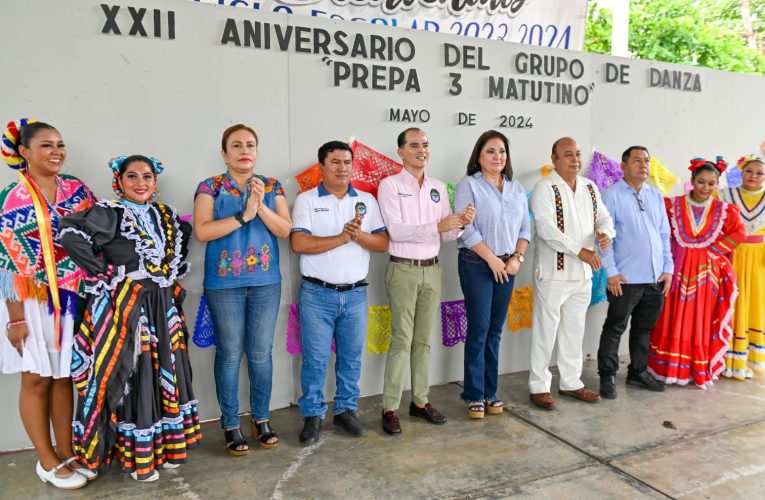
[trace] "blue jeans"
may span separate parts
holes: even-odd
[[[242,287],[229,289],[205,289],[204,293],[211,313],[216,337],[216,347],[214,370],[217,397],[221,411],[221,424],[224,429],[239,428],[239,412],[238,391],[241,357],[246,353],[250,388],[250,407],[252,420],[265,420],[269,418],[269,407],[272,385],[272,351],[275,327],[281,295],[281,282],[268,285]]]
[[[331,344],[334,337],[336,346],[336,359],[335,363],[336,387],[334,413],[339,414],[348,409],[357,411],[360,392],[358,384],[361,372],[361,358],[367,332],[368,312],[366,286],[343,292],[339,292],[302,280],[299,298],[299,308],[302,343],[302,361],[301,378],[302,396],[298,402],[301,413],[304,417],[318,416],[323,418],[327,410],[323,392],[331,353]]]
[[[509,283],[499,283],[494,281],[493,274],[487,263],[474,252],[466,249],[460,249],[458,259],[458,273],[464,298],[467,317],[467,335],[464,352],[464,386],[462,397],[463,401],[472,402],[496,399],[498,372],[499,344],[513,290],[514,276],[510,276]]]

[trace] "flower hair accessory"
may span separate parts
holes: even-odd
[[[692,159],[688,168],[689,171],[694,172],[700,168],[707,164],[711,165],[713,167],[721,174],[725,171],[727,167],[727,163],[722,156],[717,156],[714,162],[703,158],[697,157]]]
[[[28,124],[37,122],[36,120],[27,118],[22,118],[17,121],[9,121],[2,135],[0,146],[0,153],[3,159],[12,169],[19,170],[24,170],[26,167],[26,161],[18,152],[18,148],[20,141],[20,132],[22,128]]]
[[[125,160],[130,157],[122,155],[112,158],[108,163],[109,168],[113,171],[112,185],[113,191],[118,197],[124,197],[124,193],[119,187],[118,181],[120,173],[120,169]],[[156,175],[161,174],[164,170],[164,166],[162,162],[153,157],[144,157],[150,161]]]
[[[705,159],[698,157],[692,159],[688,168],[689,171],[694,172],[698,169],[705,165],[708,162]]]
[[[129,156],[118,156],[111,159],[108,164],[109,168],[114,172],[118,174],[121,167],[124,162]],[[153,157],[144,157],[149,160],[154,170],[157,175],[161,174],[164,170],[164,166],[162,162],[157,159]]]
[[[728,165],[721,155],[717,155],[715,159],[716,160],[714,164],[717,169],[721,174],[727,169]]]
[[[759,162],[764,163],[763,159],[753,154],[750,154],[743,156],[738,159],[736,165],[742,171],[749,163],[754,162]]]

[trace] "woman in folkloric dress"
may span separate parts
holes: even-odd
[[[19,172],[19,179],[0,191],[0,329],[6,333],[0,337],[0,373],[21,373],[19,409],[24,426],[38,454],[37,473],[41,480],[63,489],[76,489],[86,485],[88,479],[94,479],[97,475],[74,461],[71,424],[73,405],[70,365],[80,279],[84,274],[72,261],[60,243],[61,217],[91,206],[94,200],[90,190],[77,178],[60,173],[66,159],[66,147],[58,131],[49,124],[26,119],[9,123],[2,137],[2,155],[7,164]],[[57,444],[55,450],[51,442],[51,426]]]
[[[156,159],[135,155],[115,158],[110,162],[116,201],[99,201],[93,208],[64,217],[62,224],[62,243],[73,259],[88,275],[85,279],[89,298],[81,329],[76,333],[72,364],[72,374],[79,393],[74,429],[74,445],[78,458],[92,470],[117,458],[123,469],[138,481],[155,481],[159,476],[157,468],[176,468],[187,460],[187,449],[197,445],[201,436],[188,351],[189,336],[182,309],[185,292],[177,281],[188,272],[187,249],[191,228],[170,206],[157,202],[157,177],[164,169]]]
[[[672,285],[659,320],[651,334],[648,369],[654,376],[668,384],[694,384],[703,389],[712,384],[724,370],[726,353],[731,339],[731,318],[737,294],[735,273],[727,255],[746,238],[745,229],[736,206],[713,197],[720,174],[726,169],[726,163],[720,157],[714,162],[698,159],[692,160],[690,167],[693,188],[689,194],[665,200],[672,232],[672,250],[675,270]]]
[[[765,161],[753,155],[749,155],[739,159],[737,165],[742,171],[742,186],[735,188],[722,189],[719,194],[721,199],[738,207],[747,232],[747,239],[736,248],[733,257],[733,265],[736,273],[739,293],[733,323],[733,337],[726,359],[725,375],[738,379],[752,378],[754,371],[765,372]]]

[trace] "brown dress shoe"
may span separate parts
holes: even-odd
[[[424,407],[420,408],[411,401],[409,409],[409,415],[422,418],[431,423],[437,425],[441,425],[445,424],[447,420],[445,416],[444,416],[429,403],[426,403]]]
[[[549,392],[544,393],[534,393],[530,394],[530,398],[535,405],[545,410],[554,410],[557,405],[555,401]]]
[[[401,430],[399,417],[396,411],[392,410],[388,411],[387,412],[383,410],[382,415],[382,428],[387,434],[396,435],[401,434]]]
[[[589,390],[585,387],[575,390],[559,390],[559,394],[568,395],[575,398],[585,402],[591,403],[595,403],[601,400],[601,398],[599,394]]]

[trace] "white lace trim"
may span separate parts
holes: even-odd
[[[116,267],[116,274],[110,279],[105,278],[107,277],[99,278],[96,283],[91,285],[85,283],[85,292],[89,294],[98,295],[104,292],[114,290],[119,283],[125,279],[125,265],[121,265]]]
[[[120,233],[126,238],[134,242],[136,251],[139,257],[139,271],[147,278],[152,280],[161,287],[165,288],[173,285],[175,281],[184,277],[190,270],[190,263],[181,256],[182,242],[178,214],[172,207],[165,205],[172,215],[173,229],[176,235],[175,241],[174,256],[169,265],[170,271],[168,276],[154,275],[146,271],[145,260],[156,266],[161,266],[164,258],[164,248],[167,244],[165,232],[160,229],[159,233],[162,240],[162,248],[158,248],[150,239],[143,239],[136,230],[138,223],[134,213],[121,204],[106,200],[98,201],[99,206],[121,209],[123,214],[120,224]],[[156,206],[152,205],[149,210],[153,213],[160,228],[163,223],[159,212]]]
[[[672,198],[672,207],[670,221],[675,241],[678,245],[684,248],[706,248],[715,243],[724,226],[727,215],[726,202],[718,201],[721,205],[721,215],[717,226],[713,229],[711,234],[700,243],[689,243],[684,240],[679,230],[677,219],[677,217],[681,215],[676,213],[676,198]]]
[[[90,236],[84,232],[76,228],[72,227],[67,227],[59,232],[59,238],[63,237],[63,235],[70,233],[76,234],[82,238],[90,244],[93,245],[93,242]]]

